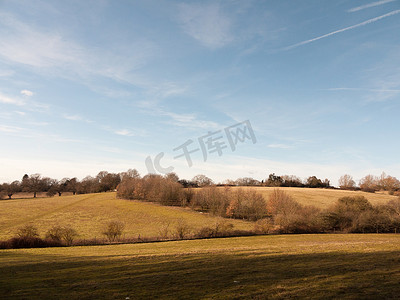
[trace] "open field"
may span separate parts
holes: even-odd
[[[207,299],[285,299],[290,298],[339,299],[398,299],[400,289],[400,235],[389,234],[351,235],[333,234],[329,235],[297,235],[248,237],[138,244],[36,249],[0,250],[0,299],[123,299],[148,299],[152,298]]]
[[[323,209],[328,207],[342,197],[349,196],[363,196],[367,198],[373,205],[382,204],[387,202],[392,199],[396,199],[398,196],[392,196],[384,192],[370,193],[359,191],[333,190],[335,189],[306,188],[284,187],[279,187],[279,189],[284,191],[291,195],[295,200],[304,205],[312,205],[319,208]],[[259,192],[263,195],[266,200],[269,196],[275,188],[271,187],[243,187],[254,189]]]
[[[55,225],[70,226],[77,230],[81,239],[103,238],[102,233],[105,224],[112,220],[120,220],[126,224],[125,237],[155,237],[160,235],[160,228],[169,223],[171,229],[179,219],[185,220],[195,232],[205,226],[211,226],[216,223],[217,218],[190,210],[189,208],[167,207],[152,203],[117,199],[115,193],[99,193],[101,194],[72,195],[48,198],[0,200],[0,241],[14,236],[18,228],[27,224],[35,224],[42,236],[50,228]],[[288,188],[279,188],[290,194],[294,199],[303,204],[313,205],[320,208],[326,208],[343,196],[363,195],[373,204],[384,203],[397,197],[381,193],[372,194],[372,193],[324,189]],[[253,230],[253,223],[239,220],[230,220],[236,230]],[[261,192],[266,200],[274,188],[265,187],[251,188]]]
[[[115,193],[102,193],[100,194],[92,194],[47,198],[4,200],[0,202],[0,240],[4,240],[14,236],[18,228],[27,224],[33,224],[38,227],[40,234],[44,235],[48,229],[55,225],[68,225],[77,230],[80,239],[103,238],[102,232],[106,223],[112,220],[121,220],[126,226],[124,231],[125,237],[156,237],[160,235],[159,229],[169,222],[172,229],[177,221],[181,219],[187,222],[194,232],[205,226],[213,226],[219,218],[195,212],[187,208],[167,207],[152,203],[117,199]],[[253,230],[253,223],[239,220],[229,220],[237,230]]]

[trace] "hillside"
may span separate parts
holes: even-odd
[[[351,191],[330,189],[312,188],[279,187],[279,189],[284,191],[291,195],[295,200],[304,205],[312,205],[317,207],[323,209],[328,207],[342,197],[349,196],[363,196],[369,200],[373,205],[382,204],[392,199],[396,199],[398,196],[392,196],[385,193],[370,193],[359,191]],[[262,194],[266,200],[275,188],[271,187],[244,187],[254,189]],[[233,187],[236,189],[242,187]]]
[[[102,232],[105,224],[111,220],[119,220],[125,223],[126,227],[124,232],[126,237],[152,237],[159,236],[159,229],[169,223],[172,228],[178,220],[183,219],[195,231],[205,226],[212,226],[219,218],[196,212],[189,209],[174,207],[167,207],[152,203],[117,199],[115,193],[102,193],[98,194],[91,194],[45,198],[6,200],[0,201],[0,241],[13,236],[18,228],[27,224],[33,224],[38,227],[40,234],[44,235],[48,229],[55,225],[68,225],[77,230],[80,239],[102,238]],[[254,228],[252,223],[239,220],[229,220],[234,225],[234,229],[245,230]]]
[[[81,239],[102,238],[102,232],[105,224],[112,220],[119,220],[125,223],[125,237],[154,237],[160,235],[160,228],[169,224],[171,228],[181,219],[185,220],[195,232],[205,226],[213,226],[218,218],[190,210],[189,208],[167,207],[152,203],[117,199],[115,193],[102,193],[98,194],[90,194],[47,198],[4,200],[0,201],[0,241],[13,236],[18,228],[27,224],[35,224],[42,235],[50,228],[55,225],[68,225],[77,230]],[[288,193],[299,202],[306,205],[313,205],[320,208],[327,208],[339,198],[344,196],[363,195],[373,204],[381,204],[397,197],[386,194],[375,194],[360,192],[324,189],[288,188],[280,188]],[[229,220],[237,230],[253,230],[253,223],[239,220]],[[258,187],[254,188],[267,199],[269,195],[274,189],[269,187]]]

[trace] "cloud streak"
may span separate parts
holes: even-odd
[[[316,41],[340,33],[360,27],[376,22],[380,20],[400,13],[400,10],[394,10],[394,11],[365,21],[358,24],[354,25],[338,30],[329,33],[324,35],[307,40],[303,41],[287,47],[283,48],[283,50],[290,50]]]
[[[349,12],[351,12],[350,13],[359,11],[365,9],[382,5],[388,3],[396,1],[394,0],[382,0],[380,1],[374,2],[367,4],[352,8],[346,11]]]
[[[12,98],[4,95],[0,93],[0,103],[6,104],[10,104],[14,105],[21,106],[25,105],[25,102],[21,100],[16,98]]]
[[[331,91],[360,91],[377,92],[400,92],[400,89],[378,89],[360,88],[356,88],[342,87],[338,87],[336,88],[332,88],[324,89],[322,90]]]

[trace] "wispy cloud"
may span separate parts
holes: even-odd
[[[34,93],[32,91],[28,90],[22,90],[20,93],[25,96],[26,96],[30,97],[33,96]]]
[[[115,134],[125,136],[134,136],[134,132],[133,134],[130,130],[124,129],[120,129],[122,130],[118,130],[114,131]]]
[[[293,148],[291,146],[283,144],[270,144],[266,147],[271,148],[286,149],[288,149]]]
[[[350,13],[359,11],[365,9],[382,5],[388,3],[396,1],[397,0],[380,0],[382,1],[378,1],[367,4],[352,8],[346,11],[349,12],[351,12]]]
[[[82,115],[74,114],[75,115],[64,114],[63,117],[64,119],[72,121],[80,121],[88,123],[93,123],[93,121],[92,121],[81,116]]]
[[[181,127],[189,128],[214,129],[220,129],[224,127],[222,126],[216,122],[212,121],[198,119],[196,115],[194,114],[180,114],[171,112],[167,112],[163,111],[162,114],[171,118],[172,120],[168,123]]]
[[[20,106],[22,106],[26,103],[22,100],[17,98],[7,96],[0,93],[0,103],[9,104]]]
[[[181,4],[179,7],[179,21],[182,25],[184,31],[193,38],[195,39],[205,46],[212,49],[220,48],[230,43],[234,40],[231,30],[232,23],[229,17],[222,12],[219,5],[215,3],[206,5],[197,3],[195,4]]]
[[[48,28],[41,28],[32,24],[28,24],[13,15],[0,12],[0,34],[2,37],[0,41],[0,56],[7,61],[28,66],[39,72],[46,72],[56,76],[83,81],[83,83],[92,84],[89,78],[95,76],[102,76],[116,81],[123,82],[136,83],[137,79],[132,72],[145,64],[149,57],[153,55],[155,46],[150,41],[139,38],[129,42],[129,44],[117,46],[111,50],[95,48],[81,44],[66,37],[68,36],[65,32],[52,30]]]
[[[283,48],[283,50],[289,50],[303,45],[308,44],[327,37],[353,29],[367,25],[376,22],[380,20],[397,14],[400,13],[400,10],[394,10],[394,11],[365,21],[339,30],[334,31],[324,35],[318,37],[303,41],[287,47]]]
[[[25,129],[22,129],[24,128],[19,127],[4,125],[0,125],[0,132],[9,133],[15,133],[20,132]]]
[[[359,91],[376,92],[400,92],[400,89],[379,89],[363,88],[359,88],[341,87],[337,87],[335,88],[331,88],[323,89],[321,90],[330,91]]]

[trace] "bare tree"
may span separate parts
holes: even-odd
[[[345,190],[354,189],[355,187],[355,181],[354,181],[352,176],[347,174],[344,175],[340,177],[338,182],[341,189],[347,189]]]
[[[378,180],[375,176],[371,175],[367,175],[360,180],[359,185],[361,189],[362,190],[368,192],[374,192],[378,190]]]
[[[213,185],[213,180],[208,177],[202,174],[200,174],[193,177],[192,182],[196,184],[197,186],[201,187]]]

